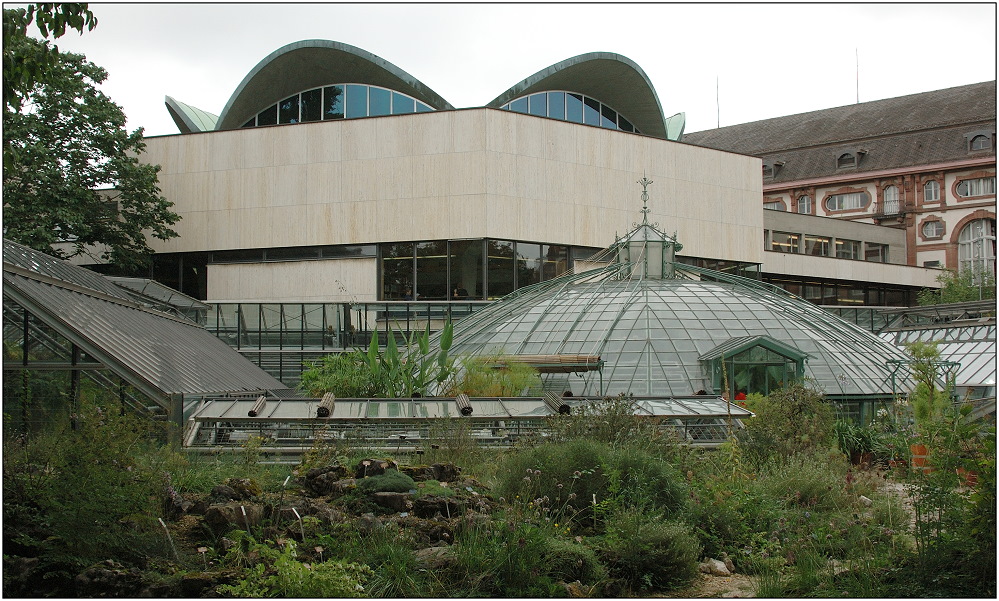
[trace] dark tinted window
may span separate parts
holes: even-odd
[[[301,93],[301,121],[306,122],[317,121],[321,119],[322,111],[322,89],[315,89]]]
[[[602,105],[602,113],[601,126],[610,129],[617,129],[617,113],[606,105]]]
[[[528,99],[525,97],[516,100],[510,103],[510,110],[521,113],[528,113]]]
[[[339,86],[329,86],[324,89],[324,102],[323,119],[339,119],[344,118],[343,95],[343,89]]]
[[[260,112],[257,117],[257,126],[272,125],[277,123],[277,105],[273,105]]]
[[[284,124],[297,123],[299,120],[299,96],[295,95],[284,100],[279,103],[279,123]]]

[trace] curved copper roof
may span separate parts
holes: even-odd
[[[619,54],[604,52],[592,52],[570,58],[545,68],[510,88],[485,106],[497,108],[510,101],[522,96],[537,92],[563,90],[581,93],[603,102],[622,114],[642,133],[661,138],[667,138],[666,121],[656,92],[646,73],[633,61]]]
[[[170,114],[181,133],[188,133],[214,130],[218,120],[218,116],[179,101],[167,95],[164,102]]]
[[[360,83],[385,87],[411,96],[437,110],[453,109],[452,105],[419,80],[386,60],[359,48],[339,42],[327,40],[305,40],[286,45],[267,56],[250,71],[239,85],[220,114],[216,130],[237,129],[264,107],[278,102],[300,91],[335,83]]]

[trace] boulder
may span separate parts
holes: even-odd
[[[252,479],[246,478],[228,478],[223,484],[234,490],[239,496],[238,500],[247,500],[258,496],[262,494],[262,489],[259,483]]]
[[[219,505],[211,505],[205,513],[204,520],[216,533],[222,533],[234,528],[244,530],[260,525],[263,519],[263,507],[259,505],[242,505],[238,503],[228,503]]]
[[[443,482],[455,482],[460,476],[461,468],[452,463],[437,463],[432,466],[435,476],[433,479]]]
[[[699,564],[699,571],[705,573],[716,576],[731,576],[731,573],[724,562],[713,558],[710,558]]]
[[[730,573],[735,574],[736,570],[734,563],[727,553],[723,552],[722,555],[722,560]]]
[[[240,496],[238,492],[232,488],[226,485],[217,485],[212,490],[209,497],[214,501],[221,503],[240,500]]]
[[[324,496],[336,493],[342,494],[343,486],[336,483],[346,481],[353,482],[353,480],[348,480],[351,475],[346,467],[339,465],[332,465],[321,468],[314,468],[309,470],[304,477],[299,479],[302,486],[309,492],[318,496]]]
[[[101,597],[106,598],[137,597],[144,587],[143,577],[140,571],[134,568],[126,568],[117,562],[109,559],[91,566],[76,576],[74,582],[76,592],[78,597]]]
[[[409,493],[390,492],[377,492],[371,495],[373,501],[380,506],[390,509],[396,512],[402,512],[407,511],[412,507],[411,496]]]
[[[458,517],[462,512],[462,505],[457,499],[433,495],[428,495],[415,499],[412,503],[412,510],[414,515],[421,518],[433,518],[438,515],[442,517],[449,518]]]
[[[186,499],[171,486],[167,486],[163,501],[163,513],[166,518],[170,520],[174,520],[186,513],[194,506],[193,502]]]
[[[435,546],[417,550],[414,554],[418,566],[429,571],[435,571],[446,567],[455,561],[448,546]]]

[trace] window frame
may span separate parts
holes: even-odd
[[[941,202],[941,187],[940,182],[935,179],[930,179],[923,183],[923,202]],[[932,189],[934,193],[932,198],[928,197],[927,190]]]
[[[837,213],[853,211],[862,211],[869,207],[871,200],[871,194],[865,190],[854,190],[856,191],[840,192],[829,194],[823,199],[823,206],[828,213]],[[857,206],[841,206],[834,209],[830,204],[833,199],[838,199],[842,205],[847,197],[854,197],[863,198],[865,201]]]
[[[946,228],[942,219],[926,219],[920,226],[920,235],[925,240],[938,240],[944,237]],[[938,226],[936,229],[940,232],[935,235],[931,235],[926,232],[926,228],[931,225]]]
[[[996,195],[996,175],[991,176],[971,177],[957,180],[954,187],[955,194],[960,199],[967,199],[984,197]],[[971,191],[972,182],[976,183],[981,190],[974,194],[970,193]],[[961,194],[962,184],[967,184],[968,194]]]

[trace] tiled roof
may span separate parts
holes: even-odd
[[[685,143],[759,157],[767,161],[784,161],[773,178],[763,183],[790,181],[850,172],[836,168],[836,156],[850,149],[866,151],[855,171],[864,172],[986,156],[995,156],[995,152],[968,152],[966,134],[981,129],[995,131],[996,113],[996,81],[982,83],[798,114],[687,134],[682,138]]]

